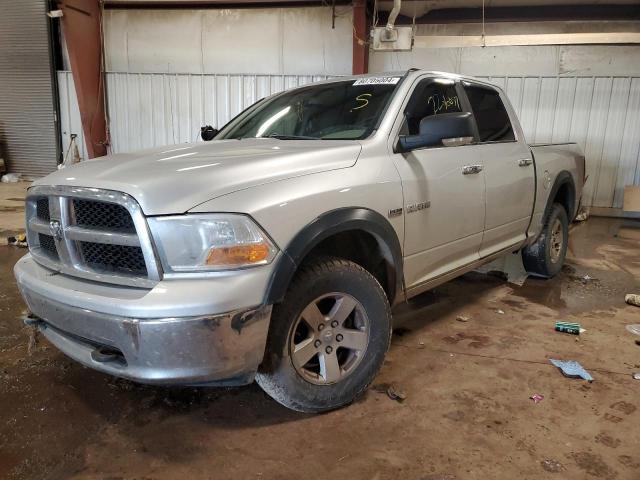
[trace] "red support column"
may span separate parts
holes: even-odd
[[[352,70],[353,74],[362,74],[368,72],[368,62],[369,50],[368,46],[369,36],[366,7],[366,0],[354,0],[353,9],[353,23],[354,27],[353,34],[353,51]]]
[[[107,155],[108,135],[105,114],[104,92],[105,88],[102,68],[101,9],[98,0],[64,0],[59,3],[59,8],[63,11],[62,24],[73,76],[88,155],[91,158]]]

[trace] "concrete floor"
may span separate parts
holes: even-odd
[[[14,183],[0,183],[0,244],[6,244],[6,238],[10,236],[14,236],[19,233],[24,233],[24,201],[27,189],[31,182],[22,181]]]
[[[41,339],[29,349],[29,331],[19,321],[23,308],[10,269],[25,250],[0,246],[0,478],[275,479],[299,478],[408,479],[640,479],[640,382],[630,375],[640,369],[640,347],[624,326],[640,322],[640,308],[625,305],[623,294],[640,290],[640,242],[616,237],[619,221],[592,218],[572,231],[569,261],[561,274],[551,281],[530,279],[520,288],[488,276],[469,274],[422,296],[395,312],[396,328],[387,361],[371,389],[352,406],[328,414],[312,416],[290,412],[270,400],[255,385],[237,389],[168,389],[142,386],[114,379],[75,364]],[[576,359],[596,377],[593,383],[563,377],[547,358]],[[553,331],[555,320],[578,321],[587,331],[577,337]],[[408,395],[403,404],[389,399],[385,392],[393,382]],[[536,392],[545,396],[538,405],[528,398]],[[468,322],[456,321],[458,314],[470,317]]]

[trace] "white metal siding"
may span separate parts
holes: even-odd
[[[239,74],[249,73],[303,75],[312,72],[320,74],[349,74],[352,67],[352,37],[353,31],[352,6],[338,6],[335,10],[336,17],[332,19],[334,10],[329,6],[280,8],[200,9],[106,9],[103,19],[105,38],[105,54],[106,70],[111,72],[146,73]]]
[[[584,150],[586,161],[586,172],[589,177],[584,193],[583,204],[588,206],[622,208],[624,185],[640,184],[640,77],[612,77],[503,76],[499,77],[479,77],[504,88],[521,121],[527,141],[531,143],[560,142],[577,142]]]
[[[112,153],[128,152],[158,146],[199,140],[199,128],[204,125],[222,126],[241,111],[265,96],[308,83],[326,79],[326,75],[219,75],[127,73],[107,73],[107,89]],[[82,159],[86,157],[79,112],[71,72],[58,72],[58,77],[60,96],[62,141],[65,154],[69,143],[71,133],[77,134]]]
[[[588,179],[583,205],[621,208],[624,185],[640,184],[640,77],[614,77],[502,76],[498,77],[481,77],[505,89],[521,121],[528,143],[575,141],[585,150]],[[107,80],[112,148],[113,152],[131,151],[161,145],[198,140],[199,126],[207,124],[220,127],[236,114],[262,97],[284,89],[327,78],[321,75],[225,75],[108,73]],[[63,145],[67,149],[69,131],[81,135],[80,122],[70,72],[59,72]]]
[[[0,24],[0,142],[4,143],[5,157],[9,171],[21,173],[27,176],[35,177],[42,176],[56,169],[57,161],[57,134],[54,113],[54,96],[49,44],[48,20],[44,0],[5,1],[1,3]]]
[[[68,149],[70,145],[71,134],[77,134],[76,143],[78,147],[81,159],[88,159],[86,148],[75,87],[71,72],[59,71],[57,73],[58,91],[59,95],[60,117],[59,122],[62,148],[65,158],[68,153]]]
[[[241,111],[265,96],[290,88],[326,78],[322,76],[282,75],[219,75],[110,73],[107,77],[108,101],[113,152],[142,149],[152,146],[198,141],[201,126],[209,124],[219,128]]]

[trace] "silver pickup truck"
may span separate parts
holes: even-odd
[[[508,253],[521,252],[528,273],[550,278],[561,269],[567,248],[568,225],[577,212],[584,182],[584,157],[576,144],[529,146],[507,97],[499,88],[478,80],[446,73],[411,70],[407,72],[334,79],[275,94],[251,106],[218,131],[207,130],[213,141],[115,155],[62,169],[34,183],[25,201],[29,253],[14,266],[18,285],[33,315],[28,320],[65,354],[91,368],[143,383],[195,385],[243,385],[255,380],[274,399],[295,411],[318,412],[346,405],[367,388],[382,365],[392,331],[391,306]]]

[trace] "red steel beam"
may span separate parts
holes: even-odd
[[[353,3],[353,61],[352,68],[354,76],[369,72],[369,31],[367,19],[367,0],[355,0]]]
[[[368,72],[368,59],[369,55],[368,42],[368,27],[366,7],[366,0],[354,0],[353,5],[353,49],[352,74],[363,74]]]
[[[107,154],[108,132],[105,117],[104,86],[104,78],[102,70],[101,11],[98,0],[65,0],[58,3],[58,7],[63,11],[62,24],[78,101],[84,135],[89,158],[101,157]]]

